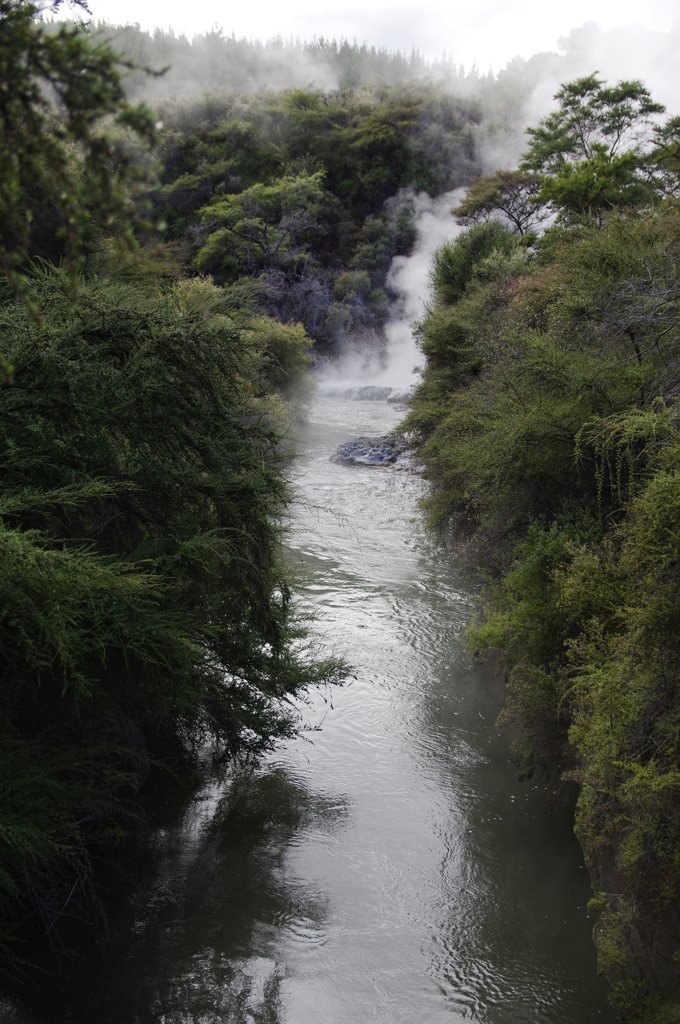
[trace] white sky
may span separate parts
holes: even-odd
[[[141,0],[89,0],[93,18],[121,24],[138,22],[143,28],[168,27],[191,36],[219,25],[229,34],[265,40],[279,34],[285,38],[341,37],[409,52],[414,46],[431,59],[445,52],[469,68],[475,60],[480,71],[497,70],[515,55],[528,57],[537,52],[557,49],[558,40],[585,22],[596,22],[603,29],[644,23],[646,28],[667,31],[680,17],[677,0],[647,0],[644,9],[639,0],[457,0],[426,0],[421,4],[371,0],[358,4],[353,0],[346,5],[334,0],[326,6],[309,0]]]

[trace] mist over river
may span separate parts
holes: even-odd
[[[436,209],[422,200],[421,235],[412,260],[396,264],[392,280],[399,291],[387,360],[368,369],[355,359],[322,383],[300,435],[291,477],[296,496],[287,551],[302,608],[314,614],[313,632],[353,666],[346,686],[313,694],[302,715],[309,728],[265,758],[255,770],[232,770],[227,781],[212,781],[168,811],[152,837],[152,859],[110,915],[111,941],[78,967],[78,1004],[58,1021],[107,1024],[442,1024],[471,1020],[489,1024],[583,1024],[612,1021],[605,982],[596,976],[596,958],[586,906],[591,892],[588,875],[568,817],[550,817],[544,783],[518,783],[508,756],[509,739],[494,726],[503,701],[502,683],[489,668],[474,667],[461,639],[478,579],[426,536],[417,503],[427,485],[412,473],[331,462],[339,444],[359,435],[378,436],[396,428],[405,410],[385,401],[359,401],[337,395],[344,371],[348,383],[410,384],[415,349],[398,322],[418,312],[408,288],[427,293],[427,223],[438,243],[445,232],[446,196]]]
[[[492,1024],[578,1024],[612,1020],[596,965],[586,910],[590,882],[568,820],[550,817],[542,784],[518,784],[507,754],[508,740],[494,725],[502,700],[502,686],[490,671],[474,667],[460,640],[475,584],[423,533],[416,504],[425,484],[410,473],[335,464],[329,459],[340,442],[356,434],[380,434],[394,427],[404,412],[387,404],[321,396],[312,408],[293,475],[298,496],[289,551],[305,604],[316,616],[315,630],[351,660],[354,672],[344,687],[318,694],[304,714],[312,730],[268,756],[255,772],[235,773],[228,784],[208,783],[156,836],[154,866],[112,918],[112,942],[84,965],[78,1020],[122,1024],[202,1024],[262,1022],[281,1024],[434,1024],[471,1020]]]

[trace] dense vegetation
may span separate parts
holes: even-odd
[[[151,35],[134,26],[121,29],[101,25],[92,36],[105,49],[111,44],[124,53],[127,91],[153,103],[158,142],[152,162],[137,158],[155,184],[143,195],[153,203],[148,213],[186,272],[210,274],[218,284],[231,286],[234,304],[271,315],[286,323],[302,322],[319,352],[336,353],[352,339],[379,345],[387,314],[386,275],[394,256],[408,254],[414,241],[413,197],[419,190],[435,195],[468,183],[480,169],[475,146],[481,131],[482,107],[473,87],[482,81],[444,62],[455,89],[447,91],[416,76],[426,68],[422,59],[346,44],[259,44],[230,38],[217,31],[192,40],[159,31]],[[269,60],[280,59],[280,74],[271,74]],[[143,74],[144,66],[168,73]],[[287,87],[277,90],[266,85],[280,81]],[[314,77],[325,85],[309,85]]]
[[[228,35],[220,28],[189,38],[170,29],[157,28],[148,33],[137,25],[120,26],[101,23],[93,28],[97,38],[107,40],[134,65],[126,79],[126,93],[131,97],[157,101],[172,95],[196,99],[214,91],[232,91],[240,93],[256,93],[265,88],[276,90],[305,87],[312,83],[325,91],[354,89],[365,84],[401,85],[426,80],[455,82],[459,88],[493,76],[480,76],[475,67],[466,71],[445,55],[431,64],[415,49],[408,54],[343,39],[285,40],[279,37],[263,41]],[[160,80],[149,80],[143,68],[168,68],[167,76]]]
[[[541,769],[579,783],[576,828],[592,876],[598,920],[594,932],[601,966],[613,982],[614,1000],[626,1020],[678,1020],[673,997],[678,983],[680,882],[680,440],[678,425],[680,310],[679,120],[660,121],[660,109],[637,81],[608,87],[593,75],[560,89],[558,110],[532,131],[522,168],[476,181],[460,211],[473,226],[436,252],[433,269],[436,297],[420,328],[427,369],[409,415],[433,488],[426,514],[450,541],[483,550],[490,571],[486,598],[469,633],[476,651],[497,651],[507,676],[508,708],[527,730],[514,749],[520,777]],[[540,238],[508,210],[552,216],[552,225]]]
[[[470,180],[475,169],[473,130],[479,115],[474,104],[447,98],[428,86],[376,87],[327,95],[316,88],[290,89],[280,93],[210,97],[190,104],[168,103],[158,108],[163,127],[158,153],[160,164],[157,188],[151,193],[157,218],[165,223],[164,240],[175,244],[183,266],[212,275],[217,283],[230,285],[235,303],[273,315],[284,322],[302,322],[320,351],[337,351],[352,337],[375,337],[387,315],[386,276],[394,255],[408,253],[414,241],[413,189],[438,194]]]
[[[191,43],[167,33],[118,32],[111,50],[109,29],[92,38],[81,26],[40,24],[34,2],[0,2],[0,412],[0,955],[4,977],[31,976],[21,939],[38,934],[58,953],[68,917],[79,923],[105,914],[94,865],[115,858],[118,844],[140,819],[139,793],[152,771],[178,775],[198,750],[211,749],[218,761],[250,757],[296,728],[292,699],[314,680],[335,678],[339,668],[307,653],[278,550],[287,505],[285,433],[304,396],[314,352],[335,353],[353,337],[378,342],[388,306],[386,278],[392,259],[413,246],[413,192],[439,193],[470,182],[481,169],[479,141],[503,150],[508,138],[489,125],[492,109],[512,126],[540,66],[510,68],[497,80],[347,43],[250,45],[215,33]],[[593,75],[561,87],[557,112],[534,129],[521,167],[476,177],[458,211],[470,229],[435,254],[435,300],[420,328],[427,367],[408,420],[434,488],[426,508],[431,522],[449,538],[483,550],[491,571],[487,598],[470,633],[475,649],[499,651],[508,677],[509,709],[527,728],[514,753],[520,773],[555,772],[581,787],[576,826],[595,883],[598,953],[627,1019],[673,1020],[678,1007],[658,1001],[677,986],[680,891],[680,591],[680,478],[678,318],[680,120],[667,119],[639,82],[607,86]],[[191,99],[181,103],[137,67],[179,66]],[[154,111],[126,100],[124,86],[154,98]],[[325,85],[308,86],[310,65],[326,69]],[[272,89],[255,93],[265,69]],[[292,63],[306,74],[291,86]]]
[[[46,34],[31,3],[0,0],[0,63],[3,67],[0,211],[3,280],[0,286],[0,772],[0,965],[3,985],[30,980],[36,953],[50,969],[54,964],[25,940],[42,936],[42,945],[59,953],[70,921],[81,926],[105,918],[95,867],[113,859],[117,845],[140,821],[137,794],[152,770],[176,775],[202,749],[222,763],[253,756],[297,727],[293,698],[312,682],[336,678],[339,667],[312,656],[296,618],[279,548],[287,501],[285,435],[304,392],[310,340],[303,329],[238,309],[228,289],[182,273],[168,248],[144,241],[151,202],[137,203],[130,172],[153,129],[149,111],[126,104],[116,57],[107,47],[93,47],[78,27]]]

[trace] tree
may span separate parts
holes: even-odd
[[[640,80],[621,81],[610,88],[595,74],[562,85],[555,95],[560,107],[528,132],[532,140],[520,166],[523,170],[536,172],[544,177],[537,201],[556,204],[564,219],[583,219],[616,206],[643,204],[654,197],[657,188],[646,170],[656,116],[664,112],[664,106],[654,101]]]
[[[496,212],[502,213],[518,234],[523,235],[535,228],[550,216],[550,208],[535,201],[541,191],[542,179],[535,171],[519,170],[500,170],[491,175],[477,177],[467,191],[464,199],[452,212],[463,223],[468,225],[489,219]]]
[[[323,171],[312,174],[287,175],[270,184],[257,183],[240,193],[220,199],[201,210],[201,219],[210,231],[209,239],[197,256],[196,265],[202,269],[223,269],[232,278],[274,268],[280,269],[307,262],[310,257],[306,241],[320,230],[318,211],[324,200]]]
[[[455,240],[444,242],[433,254],[431,277],[437,298],[445,303],[451,304],[458,301],[465,295],[466,289],[474,279],[476,269],[496,251],[508,257],[518,245],[517,239],[499,222],[492,220],[474,225],[468,230],[460,234]]]
[[[259,318],[234,321],[226,291],[205,280],[169,282],[164,268],[100,254],[101,275],[81,282],[76,306],[71,300],[65,268],[34,267],[33,289],[42,312],[41,329],[20,301],[0,304],[0,343],[18,370],[0,392],[0,740],[0,974],[16,965],[13,923],[35,916],[49,942],[58,943],[58,921],[95,906],[91,855],[110,857],[114,839],[129,828],[134,795],[154,763],[180,764],[179,754],[207,740],[222,760],[252,756],[295,729],[296,713],[290,699],[309,683],[331,677],[336,668],[305,656],[280,553],[281,523],[288,502],[281,420],[287,414],[277,389],[303,382],[308,340],[303,331]]]
[[[654,141],[655,147],[651,156],[651,161],[660,190],[667,195],[677,195],[680,188],[680,116],[670,117],[664,125],[656,126],[654,133]]]
[[[0,229],[0,272],[16,293],[27,295],[27,284],[22,272],[38,224],[47,219],[51,234],[59,240],[62,255],[74,266],[89,222],[95,218],[108,225],[121,212],[131,212],[125,186],[135,174],[122,134],[102,129],[103,117],[147,140],[153,137],[152,115],[142,106],[133,106],[125,100],[120,71],[131,64],[121,60],[107,44],[94,44],[81,24],[59,27],[55,33],[40,18],[41,13],[57,11],[63,0],[40,4],[31,0],[0,0]],[[83,0],[72,0],[72,4],[87,10]]]
[[[643,170],[637,153],[628,152],[609,159],[603,154],[597,154],[591,158],[574,164],[565,163],[558,174],[544,179],[538,198],[540,202],[551,204],[559,210],[563,220],[585,221],[592,216],[599,217],[604,212],[621,206],[634,207],[644,206],[653,199],[656,191],[655,184]]]
[[[559,109],[541,121],[538,127],[526,129],[533,140],[521,163],[523,167],[544,173],[558,173],[571,157],[576,162],[602,156],[611,160],[623,151],[639,153],[650,140],[654,125],[653,117],[664,112],[665,106],[653,101],[648,91],[640,80],[622,81],[609,88],[594,74],[562,85],[554,97],[560,104]]]

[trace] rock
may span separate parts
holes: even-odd
[[[375,401],[388,400],[391,393],[394,389],[388,386],[379,386],[373,385],[348,387],[344,385],[336,385],[324,383],[319,385],[319,394],[331,397],[339,397],[348,398],[357,401]]]
[[[390,404],[398,404],[407,405],[409,402],[413,394],[413,387],[409,388],[392,388],[387,398],[387,402]]]
[[[350,395],[353,399],[363,401],[376,401],[388,399],[393,388],[382,386],[364,386],[351,389],[353,393]]]
[[[387,434],[375,438],[361,437],[345,442],[338,447],[336,454],[331,457],[333,461],[372,466],[380,466],[391,465],[403,460],[408,450],[408,443],[405,437],[399,434]]]

